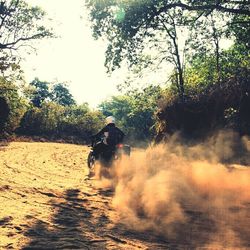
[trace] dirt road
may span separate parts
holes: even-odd
[[[214,229],[213,221],[197,211],[187,209],[187,213],[192,219],[191,223],[180,228],[177,236],[171,239],[164,238],[161,234],[149,231],[136,231],[117,221],[117,212],[112,205],[112,199],[114,194],[113,190],[98,187],[93,180],[87,178],[88,174],[86,163],[88,148],[84,146],[57,143],[13,142],[8,145],[0,147],[0,249],[196,249],[201,249],[205,241],[212,238],[208,237]],[[249,223],[250,211],[248,206],[244,211],[244,220]],[[249,231],[245,230],[245,250],[249,247]],[[222,244],[216,249],[224,249]]]
[[[51,143],[36,143],[14,142],[0,149],[0,249],[143,249],[147,248],[147,244],[140,239],[133,239],[123,231],[122,226],[114,225],[110,217],[115,216],[114,212],[111,207],[112,191],[93,186],[93,180],[87,180],[88,170],[86,164],[87,153],[89,149],[85,146]]]

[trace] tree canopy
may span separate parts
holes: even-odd
[[[42,103],[50,98],[51,94],[49,90],[49,83],[45,81],[41,81],[37,78],[36,78],[29,84],[34,88],[31,94],[30,98],[33,105],[37,107],[41,107]]]
[[[52,35],[51,31],[39,22],[45,17],[45,12],[41,8],[37,7],[29,6],[25,1],[21,0],[5,0],[0,2],[0,30],[1,34],[0,41],[0,50],[6,49],[15,50],[24,45],[27,41],[44,38]]]
[[[32,41],[44,38],[53,36],[51,29],[42,24],[42,19],[44,21],[46,13],[40,8],[36,6],[31,6],[23,0],[2,0],[0,3],[0,35],[0,69],[2,73],[6,71],[6,69],[11,68],[16,63],[17,59],[20,55],[16,52],[20,50],[23,47],[32,47]]]
[[[76,103],[66,84],[64,83],[55,83],[53,84],[46,81],[42,81],[37,78],[35,78],[30,84],[31,89],[29,89],[26,92],[27,97],[28,97],[33,105],[37,107],[41,107],[43,102],[46,101],[51,101],[63,106],[70,106],[76,104]]]
[[[212,47],[209,53],[213,52],[216,59],[216,63],[218,79],[220,78],[220,39],[224,36],[228,37],[233,36],[243,41],[249,41],[249,32],[240,31],[236,28],[239,23],[244,23],[245,30],[249,30],[250,5],[249,1],[213,1],[209,0],[205,1],[189,1],[171,0],[167,1],[159,0],[144,0],[140,1],[116,0],[105,1],[95,0],[87,0],[87,5],[90,11],[90,18],[92,25],[94,38],[106,37],[108,44],[106,52],[106,60],[105,64],[110,72],[121,66],[123,60],[127,61],[130,66],[138,64],[140,58],[142,54],[149,54],[153,63],[158,65],[165,61],[171,62],[174,67],[175,81],[180,96],[182,97],[184,93],[184,69],[186,66],[185,58],[189,58],[187,54],[199,49],[200,51],[206,47],[211,47],[212,40]],[[208,27],[207,18],[214,16],[209,25],[209,29],[198,29],[198,27]],[[214,26],[215,22],[220,16],[223,21]],[[190,35],[199,32],[195,37]],[[186,41],[181,41],[186,36]],[[194,40],[189,38],[196,39],[196,46]]]
[[[52,100],[59,104],[63,106],[70,106],[76,104],[76,103],[72,95],[67,87],[64,83],[56,83],[53,87],[51,92],[52,98]]]

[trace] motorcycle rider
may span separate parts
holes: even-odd
[[[117,145],[123,141],[125,135],[115,124],[115,118],[112,116],[108,116],[106,119],[106,126],[93,136],[92,135],[92,139],[95,139],[100,140],[93,148],[93,152],[96,159],[98,159],[100,154],[101,153],[110,151],[115,150],[116,145]]]

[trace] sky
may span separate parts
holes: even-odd
[[[84,0],[63,1],[61,0],[27,0],[30,4],[39,6],[47,12],[47,16],[53,19],[50,24],[53,28],[55,33],[58,38],[39,41],[35,42],[36,52],[29,54],[25,54],[25,59],[22,64],[25,75],[26,81],[30,82],[36,77],[43,81],[54,82],[66,82],[73,96],[78,104],[88,102],[91,107],[95,107],[103,100],[118,93],[116,88],[117,84],[122,83],[125,78],[125,74],[120,72],[116,72],[109,77],[104,66],[106,43],[100,40],[96,41],[92,36],[90,25],[88,21],[87,12],[84,6]]]
[[[73,0],[69,1],[55,0],[25,0],[32,5],[37,5],[47,12],[47,16],[53,20],[50,23],[57,38],[51,39],[47,39],[40,41],[36,41],[35,46],[37,48],[36,53],[24,54],[25,59],[22,64],[25,75],[26,81],[30,82],[36,77],[43,81],[54,82],[62,82],[67,83],[71,93],[78,104],[88,102],[91,107],[95,108],[104,100],[113,95],[119,94],[116,85],[123,83],[126,79],[128,70],[124,69],[116,71],[110,76],[106,73],[106,68],[104,67],[106,44],[103,40],[94,40],[88,19],[88,13],[84,5],[84,0]],[[171,70],[171,67],[167,65],[160,70],[154,71],[148,69],[148,76],[144,71],[142,79],[138,77],[134,80],[134,84],[154,83],[153,84],[165,83],[168,74]]]

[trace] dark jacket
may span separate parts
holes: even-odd
[[[108,145],[113,146],[118,144],[122,142],[124,138],[125,134],[117,127],[112,123],[111,123],[107,125],[100,131],[95,135],[93,136],[96,138],[104,138],[104,143],[106,143]]]

